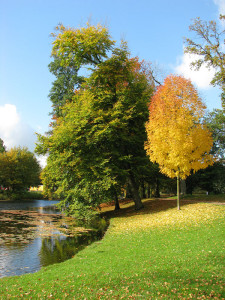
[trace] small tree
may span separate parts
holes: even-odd
[[[177,177],[177,203],[178,209],[180,209],[179,198],[179,182],[180,178],[184,179],[190,174],[191,170],[196,171],[204,168],[213,163],[212,155],[208,154],[212,147],[212,140],[211,133],[201,121],[204,114],[205,107],[202,102],[190,81],[180,76],[175,76],[171,75],[166,78],[164,84],[158,88],[151,101],[149,109],[150,114],[148,123],[146,125],[148,140],[145,147],[151,161],[159,164],[161,172],[172,178]]]
[[[31,153],[27,148],[23,148],[17,147],[19,148],[14,148],[6,152],[0,154],[0,181],[3,186],[9,190],[9,195],[13,194],[20,194],[32,185],[37,185],[40,181],[39,177],[40,173],[40,167],[38,162],[33,153]]]

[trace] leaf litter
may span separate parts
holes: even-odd
[[[38,237],[56,237],[60,235],[63,236],[73,236],[80,233],[86,232],[90,230],[83,227],[76,227],[75,220],[72,218],[57,214],[49,214],[26,210],[0,210],[0,245],[7,244],[7,245],[14,244],[26,244]]]

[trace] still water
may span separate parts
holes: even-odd
[[[0,277],[19,275],[36,272],[42,267],[55,263],[64,261],[70,258],[80,250],[93,241],[101,238],[106,228],[106,224],[101,222],[97,225],[96,229],[88,229],[74,224],[74,219],[64,216],[54,207],[57,201],[37,200],[30,202],[24,202],[0,201]]]

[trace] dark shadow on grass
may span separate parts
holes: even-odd
[[[152,214],[167,210],[172,209],[177,207],[177,200],[175,199],[161,198],[159,198],[155,199],[143,200],[144,208],[140,210],[135,210],[135,206],[132,204],[128,207],[123,207],[119,210],[114,210],[103,212],[102,211],[101,216],[108,218],[124,217],[128,216],[126,217],[137,215],[141,215]],[[215,202],[220,203],[220,199],[217,200],[215,197],[210,197],[209,201],[205,200],[205,199],[204,195],[203,197],[191,197],[185,198],[180,200],[180,208],[182,211],[182,207],[187,205],[194,204],[201,202],[211,203]]]

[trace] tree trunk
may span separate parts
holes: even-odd
[[[151,198],[151,193],[150,184],[148,182],[147,191],[147,197],[150,198]]]
[[[116,190],[114,191],[115,203],[115,210],[119,210],[120,208],[119,202]]]
[[[160,179],[156,178],[156,186],[155,195],[153,195],[157,198],[160,198],[160,193],[159,180]]]
[[[138,186],[133,176],[134,175],[130,175],[128,179],[132,195],[133,200],[135,204],[135,209],[138,210],[144,207],[139,194]]]
[[[180,176],[178,172],[177,181],[177,209],[180,210]]]
[[[145,199],[146,198],[145,185],[144,179],[141,183],[142,194],[142,198]]]

